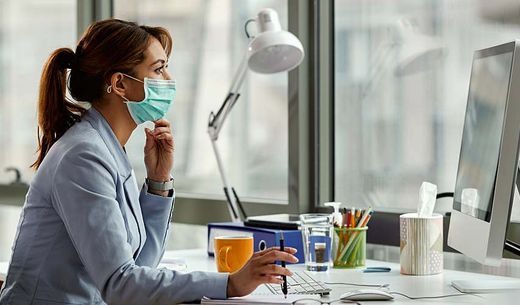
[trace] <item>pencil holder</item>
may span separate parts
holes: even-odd
[[[365,227],[355,228],[350,228],[344,227],[342,228],[336,227],[333,242],[333,254],[334,252],[333,264],[334,268],[351,268],[364,267],[366,259],[366,236],[368,228],[366,225]]]

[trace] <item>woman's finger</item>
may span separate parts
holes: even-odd
[[[154,122],[156,128],[159,127],[170,127],[170,123],[167,119],[163,118],[155,121]]]
[[[168,127],[157,127],[153,130],[153,134],[156,135],[157,135],[164,132],[171,132],[171,129]]]
[[[297,249],[292,247],[284,247],[284,252],[287,252],[293,254],[297,252]],[[271,247],[267,249],[265,249],[271,251],[276,250],[280,251],[280,247]]]
[[[158,133],[154,134],[153,133],[153,137],[157,138],[159,136],[165,134],[172,135],[170,131],[165,131],[161,132]]]
[[[174,142],[173,141],[173,136],[171,134],[167,133],[163,133],[155,137],[156,139],[161,140],[165,140]]]
[[[259,251],[258,251],[253,254],[253,257],[261,256],[268,252],[276,250],[276,247],[272,247]]]
[[[262,279],[260,279],[261,283],[279,284],[281,284],[283,283],[283,279],[278,276],[275,276],[267,275],[260,278]]]
[[[280,248],[278,247],[271,247],[261,251],[255,252],[253,256],[253,257],[260,256],[261,256],[269,252],[278,250],[279,252]],[[293,254],[297,253],[297,249],[290,247],[284,247],[284,252],[289,252],[287,253]]]
[[[289,269],[273,264],[268,264],[270,265],[266,265],[259,269],[261,274],[263,274],[267,276],[284,276],[282,275],[288,276],[292,276],[293,274]]]
[[[145,135],[146,139],[145,146],[145,150],[151,149],[153,147],[154,143],[154,139],[151,133],[153,132],[148,128],[145,128]]]
[[[278,261],[283,261],[293,263],[297,263],[298,259],[290,253],[284,252],[278,250],[275,250],[268,252],[263,255],[259,257],[259,261],[264,264],[273,263],[271,262]]]

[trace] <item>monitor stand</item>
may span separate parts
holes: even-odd
[[[516,291],[520,290],[520,280],[515,279],[507,280],[481,280],[476,279],[472,280],[456,280],[451,282],[451,285],[458,290],[463,293],[495,293],[511,291]]]
[[[520,291],[520,279],[502,280],[456,280],[451,282],[451,285],[462,293],[494,293],[508,291]],[[516,255],[520,256],[520,244],[514,242],[506,239],[504,245],[504,249]],[[520,193],[520,168],[517,169],[516,186]],[[453,197],[454,193],[440,193],[436,198]]]
[[[504,249],[516,255],[520,256],[520,244],[514,242],[506,239]],[[520,167],[518,168],[517,169],[517,174],[515,179],[516,183],[516,187],[520,194]]]

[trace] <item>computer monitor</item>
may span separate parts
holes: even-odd
[[[474,54],[458,169],[448,236],[448,245],[483,264],[494,266],[499,265],[502,258],[507,227],[509,223],[517,175],[520,137],[520,40],[477,51]]]

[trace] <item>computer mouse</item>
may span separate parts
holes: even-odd
[[[350,301],[366,301],[375,300],[373,301],[380,300],[391,300],[395,298],[387,292],[381,290],[375,289],[358,289],[360,290],[355,290],[342,294],[340,298],[341,300]]]

